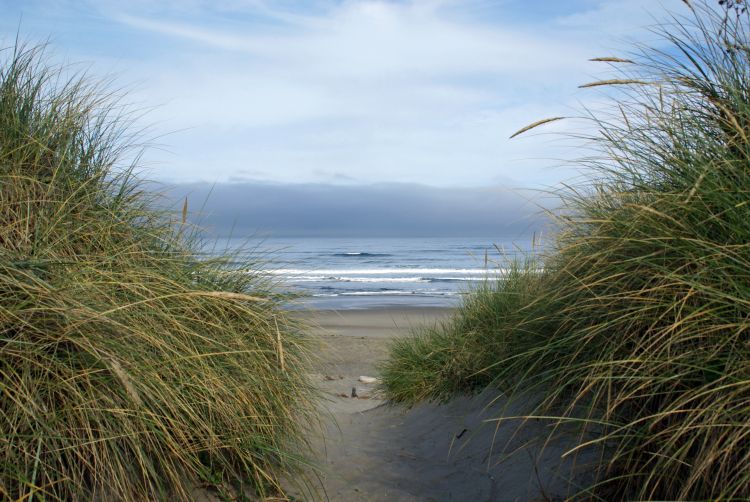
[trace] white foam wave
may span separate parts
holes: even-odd
[[[482,277],[473,276],[467,277],[445,277],[447,276],[433,278],[429,277],[343,277],[319,275],[313,275],[311,276],[287,276],[284,278],[291,282],[342,282],[365,283],[426,283],[444,281],[479,281],[485,279]]]
[[[420,296],[457,296],[461,294],[460,292],[449,291],[439,292],[402,291],[356,291],[352,292],[330,293],[320,293],[311,295],[314,297],[328,297],[351,296],[405,296],[409,295]]]
[[[363,277],[346,277],[324,276],[289,276],[287,279],[294,282],[313,282],[324,281],[347,282],[376,283],[404,283],[429,282],[429,280],[419,277],[383,277],[379,278]]]
[[[380,268],[376,269],[279,269],[267,271],[274,275],[299,276],[315,276],[372,275],[405,274],[417,275],[423,277],[430,275],[443,275],[458,274],[480,276],[490,275],[493,276],[504,273],[506,269],[485,269],[481,268],[471,269],[464,268],[460,269],[444,268]]]

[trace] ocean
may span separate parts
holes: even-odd
[[[413,306],[450,307],[458,304],[462,295],[484,280],[496,278],[506,267],[509,260],[531,250],[531,238],[516,241],[488,238],[271,238],[263,240],[222,239],[212,244],[215,250],[247,248],[251,257],[260,258],[262,270],[280,281],[281,288],[304,295],[294,307],[320,309],[360,309],[384,307]]]

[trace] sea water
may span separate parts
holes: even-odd
[[[263,240],[251,239],[223,239],[213,243],[213,251],[244,249],[265,273],[277,280],[281,288],[301,294],[301,298],[295,305],[302,308],[331,309],[352,309],[403,306],[456,306],[464,294],[483,281],[498,279],[511,261],[531,252],[531,239],[480,238],[268,238]]]

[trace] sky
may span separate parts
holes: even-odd
[[[360,187],[423,188],[432,195],[454,189],[482,191],[554,187],[577,177],[568,145],[548,133],[566,132],[566,120],[550,124],[539,133],[509,141],[510,134],[529,123],[545,117],[580,113],[582,107],[597,108],[602,95],[576,86],[602,77],[609,69],[587,59],[631,51],[633,42],[659,43],[648,29],[668,11],[685,13],[681,0],[407,0],[403,1],[131,0],[0,0],[0,47],[12,46],[16,37],[32,43],[48,40],[53,59],[80,65],[96,78],[111,76],[135,109],[145,111],[136,126],[146,128],[151,146],[142,161],[146,177],[190,190],[212,186],[216,195],[236,193],[236,187],[337,186],[336,194],[351,196]]]

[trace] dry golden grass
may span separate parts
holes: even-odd
[[[580,498],[605,500],[750,500],[750,192],[750,14],[725,2],[725,11],[706,4],[693,6],[691,17],[662,28],[668,49],[644,49],[618,78],[601,81],[599,85],[659,82],[659,86],[634,85],[613,96],[611,113],[590,117],[598,133],[587,139],[596,151],[581,163],[592,170],[589,184],[561,193],[564,210],[557,220],[561,230],[554,251],[544,260],[544,274],[517,273],[469,298],[454,322],[410,341],[396,343],[386,373],[385,385],[391,398],[408,402],[426,398],[445,398],[452,393],[491,384],[522,396],[531,390],[547,396],[536,412],[552,426],[568,423],[581,426],[580,444],[566,455],[590,449],[604,452],[594,485],[581,487]]]
[[[128,168],[117,168],[131,140],[117,117],[118,103],[81,77],[64,80],[65,70],[49,67],[39,49],[6,50],[0,69],[0,365],[2,432],[0,436],[0,496],[4,499],[85,500],[191,499],[191,490],[199,486],[229,494],[281,495],[280,476],[296,472],[305,463],[304,432],[315,420],[315,394],[305,376],[306,339],[279,307],[281,299],[257,274],[227,267],[225,259],[197,260],[197,244],[182,225],[174,226],[166,215],[152,210],[151,197],[142,190]]]

